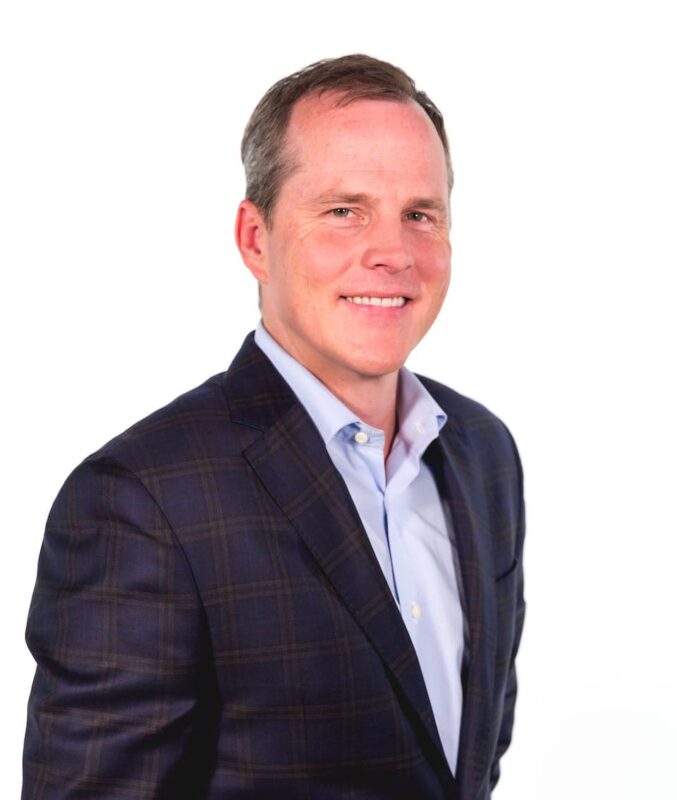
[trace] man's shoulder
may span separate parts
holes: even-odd
[[[517,452],[515,442],[509,429],[500,417],[479,402],[433,379],[417,374],[418,378],[448,416],[447,424],[455,433],[473,441],[479,446],[484,446],[494,451],[499,447],[504,449],[514,456]]]
[[[229,438],[222,434],[230,428],[230,416],[224,393],[224,382],[228,373],[225,371],[212,376],[198,386],[182,393],[163,406],[143,417],[89,455],[84,461],[110,460],[133,472],[142,472],[171,463],[189,462],[201,457],[208,458],[214,455],[214,447],[218,442],[218,453],[223,456]]]
[[[84,462],[111,461],[128,470],[139,473],[161,469],[173,464],[194,465],[241,455],[242,451],[256,434],[257,423],[266,418],[263,413],[253,414],[253,424],[245,424],[249,421],[242,408],[277,408],[275,392],[271,392],[265,358],[255,343],[251,332],[247,337],[227,370],[213,375],[199,385],[179,395],[169,402],[136,422],[88,456]]]
[[[416,376],[439,404],[450,418],[468,425],[473,425],[479,422],[502,424],[499,418],[485,406],[473,399],[437,381],[417,373]]]

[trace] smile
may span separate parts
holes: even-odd
[[[401,307],[408,301],[404,296],[388,297],[380,297],[354,296],[350,297],[346,296],[343,299],[355,304],[385,307]]]

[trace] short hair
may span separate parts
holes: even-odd
[[[397,102],[415,101],[431,119],[443,145],[448,175],[448,188],[450,193],[453,185],[453,174],[447,137],[441,112],[425,93],[417,89],[413,80],[401,69],[387,62],[362,54],[353,54],[335,58],[318,61],[278,81],[267,91],[254,110],[246,126],[241,145],[241,154],[246,176],[246,197],[259,209],[268,228],[272,226],[273,211],[283,182],[294,170],[296,166],[285,151],[286,134],[293,106],[303,97],[317,96],[327,92],[338,92],[337,107],[361,99],[386,99]]]

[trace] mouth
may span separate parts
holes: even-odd
[[[401,295],[397,296],[341,296],[342,299],[356,305],[370,306],[388,308],[394,307],[399,308],[410,302],[410,298]]]

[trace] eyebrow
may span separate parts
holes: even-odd
[[[313,203],[318,204],[368,204],[374,202],[373,196],[365,193],[326,193],[313,198]],[[429,210],[434,210],[447,217],[448,211],[446,203],[436,198],[418,197],[412,197],[405,205],[410,208]]]

